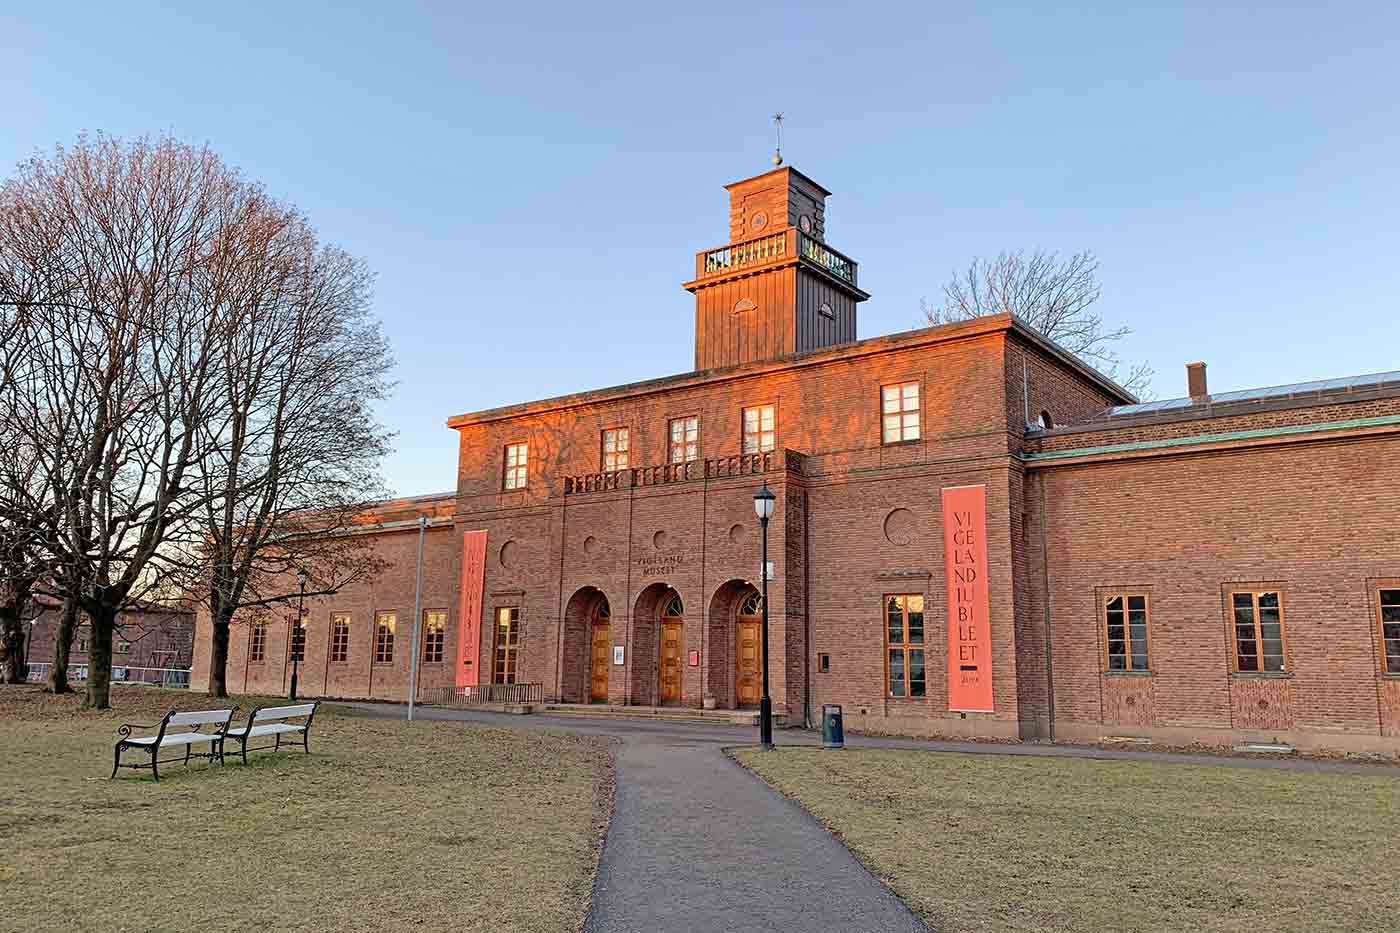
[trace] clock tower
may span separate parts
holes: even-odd
[[[831,193],[795,169],[785,166],[726,186],[730,196],[730,243],[697,253],[695,278],[683,286],[696,297],[695,368],[703,370],[766,360],[856,341],[856,305],[870,296],[858,287],[857,263],[825,244],[825,200]]]

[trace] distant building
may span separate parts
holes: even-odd
[[[185,685],[188,681],[193,652],[195,617],[194,610],[150,606],[128,609],[119,615],[113,641],[113,682],[140,682]],[[29,680],[39,681],[47,677],[54,654],[54,648],[61,617],[61,606],[42,601],[33,621],[32,633],[28,646]],[[90,626],[84,617],[77,630],[71,649],[69,664],[70,680],[86,680],[91,636]]]
[[[858,264],[827,244],[826,190],[796,170],[785,167],[729,186],[729,244],[700,252],[688,288],[695,296],[695,372],[451,417],[460,440],[455,492],[382,504],[369,530],[392,569],[376,580],[308,605],[300,682],[302,694],[405,698],[412,654],[419,654],[423,689],[534,681],[552,699],[580,703],[752,706],[759,700],[759,531],[751,496],[765,482],[778,497],[769,532],[772,684],[775,707],[799,722],[830,702],[844,705],[847,727],[920,735],[1223,743],[1270,742],[1358,751],[1400,752],[1400,372],[1221,395],[1207,391],[1204,363],[1189,366],[1189,397],[1138,405],[1121,387],[1008,315],[857,340]],[[284,690],[294,632],[288,620],[236,627],[227,670],[231,690]],[[428,516],[422,639],[412,645],[417,518]],[[208,621],[201,617],[193,685],[208,681]],[[607,353],[605,300],[599,295],[599,347]]]

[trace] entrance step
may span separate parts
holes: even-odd
[[[547,715],[564,715],[596,718],[698,723],[748,727],[756,727],[758,723],[758,712],[753,710],[709,710],[687,707],[622,706],[602,704],[586,704],[557,703],[538,706],[535,711]],[[774,727],[783,727],[785,716],[774,715]]]

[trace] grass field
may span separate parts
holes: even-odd
[[[900,750],[785,750],[772,753],[737,751],[735,757],[800,803],[842,838],[858,857],[938,930],[1190,930],[1235,931],[1394,930],[1400,927],[1396,826],[1400,824],[1400,777],[1304,773],[1235,767],[949,754]]]
[[[186,692],[114,687],[114,711],[81,712],[78,697],[50,697],[28,686],[0,687],[0,827],[5,843],[0,865],[0,929],[174,930],[260,927],[267,930],[567,930],[581,928],[611,797],[612,751],[604,740],[470,727],[462,723],[372,719],[324,707],[317,713],[309,757],[296,751],[250,754],[251,765],[163,765],[158,785],[147,772],[123,770],[109,782],[115,730],[120,722],[154,722],[168,708],[195,709],[219,704]],[[234,697],[246,712],[258,699]]]

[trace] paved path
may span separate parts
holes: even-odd
[[[756,728],[550,715],[519,716],[420,707],[419,717],[484,723],[504,727],[604,735],[619,738],[616,801],[596,880],[586,933],[675,930],[698,931],[920,931],[926,928],[838,842],[806,813],[722,754],[725,746],[755,744]],[[1252,768],[1400,775],[1396,767],[1335,761],[1227,757],[1069,746],[941,742],[849,736],[852,747],[918,748],[948,752],[1171,762]],[[354,702],[346,705],[376,716],[403,717],[403,706]],[[786,729],[775,736],[780,745],[819,745],[817,735]]]

